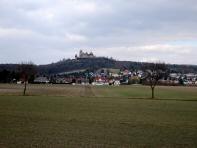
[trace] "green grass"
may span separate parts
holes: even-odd
[[[197,88],[179,87],[158,87],[156,91],[157,100],[149,99],[150,91],[149,87],[141,86],[101,87],[68,86],[60,85],[49,86],[39,85],[30,85],[28,91],[28,96],[19,96],[22,87],[15,85],[0,85],[0,147],[10,148],[42,147],[97,147],[157,147],[197,147]],[[9,95],[6,95],[6,90]]]

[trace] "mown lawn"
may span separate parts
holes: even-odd
[[[67,86],[62,85],[48,86],[42,86],[33,85],[28,91],[29,96],[18,96],[18,94],[13,92],[17,90],[17,86],[6,86],[0,85],[0,147],[16,147],[20,148],[33,147],[96,147],[168,147],[197,147],[197,96],[196,88],[178,87],[158,87],[157,92],[157,99],[153,100],[149,99],[150,91],[148,87],[141,86],[101,87]],[[9,91],[9,96],[2,92],[10,88],[14,90]],[[53,88],[59,92],[59,96],[55,90],[53,94]],[[42,87],[43,91],[39,90]]]

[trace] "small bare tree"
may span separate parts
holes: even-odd
[[[36,67],[33,63],[29,62],[30,63],[23,63],[18,66],[18,68],[20,75],[21,78],[24,83],[24,86],[23,95],[26,95],[26,90],[28,81],[36,74]]]
[[[155,98],[155,88],[158,83],[158,81],[165,77],[166,76],[167,68],[166,64],[164,63],[149,63],[149,65],[148,63],[146,67],[145,65],[145,78],[149,85],[150,85],[152,93],[152,98]]]

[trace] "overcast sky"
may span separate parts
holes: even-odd
[[[12,0],[0,0],[0,63],[18,63],[27,61],[31,61],[37,64],[45,64],[58,61],[63,58],[74,58],[74,56],[81,48],[88,52],[93,51],[94,55],[112,57],[118,60],[143,61],[160,61],[168,63],[187,64],[197,64],[197,0]]]

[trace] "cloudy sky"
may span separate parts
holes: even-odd
[[[17,0],[0,0],[0,63],[18,63],[27,61],[31,61],[37,64],[45,64],[58,61],[63,58],[71,58],[82,49],[89,52],[93,51],[95,55],[112,57],[118,60],[145,61],[160,61],[168,63],[187,64],[197,64],[197,0],[105,0]]]

